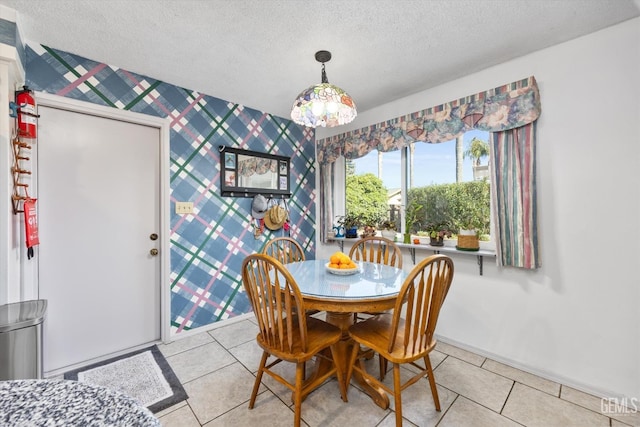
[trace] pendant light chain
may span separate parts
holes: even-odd
[[[322,83],[329,83],[328,80],[325,69],[325,64],[323,61],[322,65],[321,80]]]

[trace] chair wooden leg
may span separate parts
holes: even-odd
[[[424,358],[425,364],[426,369],[427,367],[428,373],[428,379],[430,386],[435,406],[437,411],[441,411],[440,404],[433,371],[428,353]]]
[[[387,360],[384,358],[379,354],[378,353],[379,361],[379,373],[380,381],[383,381],[386,375],[387,367]]]
[[[353,346],[348,365],[347,373],[345,381],[347,388],[349,387],[350,381],[353,373],[354,365],[355,364],[359,354],[360,350],[360,346],[357,342]]]
[[[303,377],[304,367],[304,363],[297,363],[296,366],[295,389],[294,394],[294,427],[300,427],[301,421],[301,413],[302,393]]]
[[[256,397],[260,386],[264,368],[266,366],[266,362],[268,357],[268,353],[263,351],[262,359],[261,360],[257,374],[249,404],[249,409],[253,409]]]
[[[344,374],[341,367],[344,366],[345,361],[340,359],[340,353],[337,349],[336,345],[332,345],[330,348],[336,371],[337,379],[339,384],[341,396],[344,402],[348,402],[347,394],[347,390],[348,384],[344,380],[345,372]]]
[[[402,391],[401,387],[400,370],[400,364],[394,362],[393,366],[394,386],[394,398],[396,417],[396,427],[402,427],[402,416],[401,397]]]

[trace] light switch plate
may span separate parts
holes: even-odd
[[[176,202],[176,214],[192,214],[193,212],[193,202]]]

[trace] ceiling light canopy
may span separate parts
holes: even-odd
[[[325,71],[325,63],[331,59],[331,53],[327,51],[318,51],[315,55],[316,60],[322,63],[321,83],[310,87],[306,89],[299,94],[294,102],[291,113],[292,120],[297,124],[314,128],[318,126],[329,127],[333,127],[349,123],[357,116],[357,112],[355,103],[351,97],[342,89],[329,83]]]

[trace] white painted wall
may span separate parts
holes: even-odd
[[[520,58],[363,113],[352,124],[335,129],[317,131],[317,138],[321,138],[443,103],[533,75],[537,80],[541,91],[542,113],[538,123],[538,210],[542,267],[536,271],[500,268],[485,260],[484,276],[479,276],[474,256],[455,256],[456,276],[439,322],[438,333],[443,339],[480,352],[511,365],[602,396],[640,398],[640,279],[638,275],[640,256],[640,101],[640,17],[612,27]],[[335,250],[335,246],[319,247],[317,257],[325,256]],[[404,260],[407,267],[412,265],[408,255]]]
[[[24,71],[15,47],[0,43],[0,171],[1,175],[0,180],[0,305],[12,302],[35,298],[32,292],[33,286],[23,286],[25,275],[33,275],[33,270],[22,263],[24,235],[23,219],[22,215],[14,215],[11,199],[13,188],[11,169],[13,161],[13,155],[11,143],[13,130],[15,126],[15,119],[9,117],[9,103],[14,100],[14,92],[19,83],[24,83]],[[16,21],[15,11],[0,5],[0,18],[12,22]],[[30,290],[25,293],[25,287]]]

